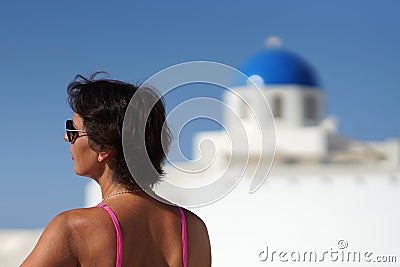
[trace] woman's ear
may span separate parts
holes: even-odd
[[[111,148],[105,148],[103,151],[99,152],[98,153],[98,162],[100,163],[108,159],[112,155],[113,151]]]

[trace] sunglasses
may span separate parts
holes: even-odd
[[[79,133],[87,133],[87,131],[85,130],[78,130],[74,127],[73,122],[72,120],[66,120],[66,132],[68,140],[70,143],[74,143],[78,137],[82,136],[86,136],[84,135],[79,135]]]

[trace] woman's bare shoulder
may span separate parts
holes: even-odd
[[[44,232],[48,231],[51,232],[68,234],[70,242],[75,241],[74,236],[78,235],[82,237],[83,236],[88,233],[92,233],[92,228],[96,228],[100,226],[103,226],[108,224],[112,226],[111,220],[107,220],[108,214],[101,209],[102,208],[93,207],[91,208],[81,208],[65,211],[55,216],[53,220],[49,223]],[[71,246],[74,244],[70,244]]]
[[[202,219],[197,215],[193,212],[187,209],[182,208],[182,209],[184,212],[186,219],[187,223],[191,225],[192,227],[201,228],[204,230],[207,230],[206,225]]]
[[[211,266],[211,248],[210,241],[206,224],[201,218],[191,211],[184,209],[185,217],[186,215],[187,230],[187,234],[189,254],[189,260],[190,266]]]
[[[69,227],[73,229],[78,227],[86,227],[88,223],[89,224],[92,225],[93,223],[100,222],[104,222],[100,219],[108,217],[106,213],[100,208],[96,207],[91,207],[89,208],[81,208],[65,211],[57,215],[54,219],[54,220],[61,221],[68,224]]]
[[[44,230],[36,245],[30,254],[21,266],[76,266],[77,260],[77,256],[74,250],[74,241],[72,237],[75,230],[87,224],[88,218],[92,212],[97,212],[89,209],[80,209],[76,210],[72,210],[63,212],[54,217]]]
[[[82,247],[88,246],[89,241],[92,242],[94,233],[99,233],[93,229],[101,226],[105,226],[111,223],[107,219],[107,214],[98,208],[83,208],[70,210],[63,212],[54,217],[46,227],[33,250],[21,266],[76,266],[82,256]],[[107,231],[102,231],[102,233],[107,233]]]

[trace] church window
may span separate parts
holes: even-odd
[[[272,102],[272,109],[273,117],[276,118],[281,118],[282,116],[283,103],[282,98],[281,96],[274,96]]]
[[[304,99],[304,109],[305,113],[304,113],[306,121],[307,120],[317,120],[317,105],[316,98],[310,95],[306,95]]]

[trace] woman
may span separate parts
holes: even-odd
[[[69,104],[74,113],[72,119],[67,121],[64,139],[71,144],[70,149],[74,163],[74,172],[78,175],[90,177],[100,185],[103,199],[96,207],[66,211],[56,216],[45,229],[37,244],[21,266],[211,266],[210,246],[207,229],[202,220],[189,211],[156,200],[143,191],[135,181],[134,176],[146,177],[149,188],[158,182],[163,173],[162,164],[166,156],[164,150],[170,142],[169,128],[163,127],[165,120],[165,106],[153,90],[136,86],[119,81],[107,79],[95,79],[96,73],[87,79],[80,75],[68,86]],[[129,103],[135,93],[134,102],[138,121],[145,119],[145,148],[150,160],[158,175],[148,175],[155,172],[143,170],[140,165],[141,160],[137,158],[137,163],[131,173],[125,161],[122,144],[122,136],[124,116]],[[151,109],[149,117],[143,118],[147,114],[145,109]],[[135,134],[141,134],[139,130],[132,133],[135,140]]]

